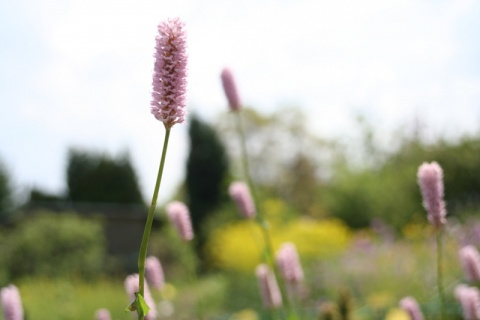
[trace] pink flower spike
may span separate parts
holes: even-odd
[[[454,294],[456,298],[460,303],[462,307],[464,318],[468,320],[475,320],[480,319],[480,293],[478,289],[474,287],[470,287],[461,284],[456,286],[454,290]]]
[[[435,162],[430,163],[423,163],[418,170],[418,181],[421,191],[423,199],[423,205],[428,214],[428,220],[437,228],[446,223],[446,212],[445,203],[443,199],[444,195],[443,180],[443,172],[441,167]]]
[[[184,122],[185,115],[187,80],[186,82],[187,68],[186,37],[185,25],[180,19],[176,18],[162,22],[158,26],[158,34],[156,39],[154,71],[153,73],[151,111],[155,118],[163,122],[166,128],[171,128],[174,124]]]
[[[100,309],[98,309],[95,314],[95,319],[98,320],[111,320],[111,316],[109,310],[104,308]]]
[[[251,218],[255,217],[256,211],[254,203],[251,196],[250,191],[248,187],[245,183],[241,182],[233,182],[229,188],[229,194],[236,204],[242,216],[246,218]]]
[[[160,262],[158,258],[154,256],[150,256],[146,258],[145,265],[145,277],[150,287],[154,288],[160,291],[164,285],[164,276],[163,269]]]
[[[174,201],[167,205],[166,211],[169,218],[172,223],[176,228],[180,237],[185,241],[189,241],[193,239],[194,235],[190,218],[189,211],[186,205],[178,201]]]
[[[280,291],[278,285],[274,276],[266,264],[260,264],[256,269],[256,274],[259,285],[262,298],[263,304],[266,309],[271,309],[280,307],[282,304],[282,299]]]
[[[223,84],[224,91],[228,101],[230,108],[232,111],[236,111],[240,109],[241,108],[241,104],[237,89],[237,88],[233,74],[230,69],[226,68],[224,68],[221,74],[222,86]]]
[[[131,302],[135,301],[136,297],[135,298],[135,293],[139,291],[139,274],[133,274],[126,277],[124,284],[126,292]],[[145,315],[145,320],[151,320],[156,319],[158,314],[155,302],[152,297],[147,283],[145,283],[144,288],[144,299],[150,309],[146,316]]]
[[[478,251],[473,245],[468,245],[461,248],[459,252],[460,260],[465,274],[468,281],[476,282],[480,281],[480,256]]]
[[[401,309],[402,309],[409,314],[411,320],[424,320],[424,318],[420,308],[416,300],[412,297],[406,297],[402,299],[401,299],[399,303]]]
[[[288,242],[283,244],[278,251],[276,256],[276,260],[280,273],[287,283],[294,285],[299,284],[304,278],[304,274],[300,262],[299,256],[296,247],[293,243]]]
[[[5,320],[23,320],[24,314],[22,303],[20,295],[18,288],[14,285],[9,285],[9,286],[2,288],[0,292],[0,300],[3,311],[4,317]]]

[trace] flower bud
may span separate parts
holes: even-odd
[[[263,303],[266,309],[279,308],[282,304],[282,299],[280,291],[278,285],[274,276],[266,264],[260,264],[256,269],[256,274],[259,285]]]
[[[156,45],[154,69],[153,73],[151,111],[155,118],[163,122],[166,128],[171,128],[174,124],[184,122],[185,115],[187,80],[186,82],[187,68],[186,37],[185,24],[177,18],[163,22],[158,25],[158,34],[156,38]]]
[[[246,218],[253,218],[256,213],[255,206],[251,196],[250,191],[248,187],[245,183],[241,182],[233,182],[229,188],[229,194],[236,204],[242,216]]]
[[[233,111],[237,111],[241,108],[241,104],[237,89],[237,88],[233,74],[230,69],[226,68],[222,70],[221,77],[222,83],[224,90],[224,91],[228,101],[230,109]]]
[[[186,241],[191,241],[194,237],[194,235],[190,218],[189,211],[186,205],[178,201],[174,201],[167,205],[166,211],[168,216],[170,220],[177,230],[180,238]]]
[[[439,227],[446,223],[446,212],[445,203],[443,199],[444,195],[443,178],[443,172],[441,167],[435,162],[430,163],[423,163],[418,170],[418,181],[421,191],[423,199],[423,205],[428,214],[428,219],[435,227]]]

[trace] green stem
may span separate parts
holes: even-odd
[[[165,127],[165,135],[162,153],[154,191],[151,203],[149,209],[146,223],[141,243],[138,261],[139,275],[139,294],[144,297],[145,269],[145,263],[150,235],[153,221],[162,177],[166,156],[171,127]],[[139,314],[139,320],[143,320],[145,318]]]
[[[198,320],[205,320],[204,314],[204,310],[201,295],[201,288],[198,274],[197,273],[197,263],[195,251],[194,246],[192,241],[189,241],[189,243],[186,243],[185,250],[185,254],[188,260],[187,265],[187,270],[189,278],[190,286],[195,289],[195,309]]]
[[[240,113],[240,109],[234,112],[236,116],[236,122],[238,134],[240,138],[241,148],[242,153],[241,157],[244,174],[246,178],[248,186],[251,192],[252,196],[257,212],[255,219],[260,228],[264,240],[267,258],[267,262],[273,270],[276,279],[281,293],[283,303],[289,315],[288,320],[296,320],[297,318],[288,296],[284,282],[280,276],[279,271],[274,258],[274,251],[269,229],[268,224],[259,205],[259,198],[254,184],[250,174],[247,146]]]
[[[441,311],[441,319],[444,320],[446,319],[446,306],[444,290],[443,285],[443,254],[442,245],[441,232],[441,228],[437,228],[436,233],[437,260],[437,285],[440,299]]]

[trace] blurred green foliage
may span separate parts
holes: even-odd
[[[423,162],[437,161],[444,169],[445,193],[449,215],[462,218],[462,213],[480,212],[480,162],[480,136],[465,136],[455,139],[438,137],[426,140],[418,128],[406,126],[391,136],[388,142],[374,126],[361,116],[357,118],[357,127],[352,129],[353,137],[326,139],[314,135],[305,125],[305,117],[298,108],[285,108],[268,115],[261,114],[252,109],[242,109],[252,176],[261,193],[268,197],[280,197],[296,210],[297,214],[320,218],[331,216],[339,218],[353,228],[366,228],[375,219],[379,219],[399,230],[408,223],[426,222],[416,177],[418,168]],[[220,118],[216,127],[226,146],[233,163],[238,165],[239,156],[235,127],[226,114]]]
[[[201,263],[203,260],[202,249],[207,237],[204,226],[207,219],[212,216],[217,208],[228,199],[226,190],[228,185],[229,163],[224,146],[218,137],[216,131],[209,125],[196,116],[192,116],[190,120],[189,133],[190,149],[186,164],[186,176],[185,180],[186,194],[186,201],[189,207],[193,226],[195,233],[195,242]],[[201,267],[206,267],[203,263]]]
[[[259,113],[253,109],[249,108],[242,109],[241,117],[248,153],[249,168],[252,179],[260,192],[266,192],[268,196],[279,197],[285,200],[301,214],[314,215],[318,211],[316,197],[316,189],[320,187],[323,179],[319,178],[326,168],[322,165],[325,156],[331,147],[329,142],[312,134],[305,125],[306,117],[299,108],[287,107],[268,115]],[[237,177],[244,177],[241,161],[240,142],[232,114],[224,114],[217,121],[215,127],[225,145],[232,162],[232,174]]]
[[[39,277],[21,279],[17,284],[20,292],[25,312],[25,319],[39,320],[56,319],[68,320],[89,319],[94,319],[95,311],[101,308],[107,308],[110,312],[113,319],[121,319],[128,320],[132,319],[132,315],[124,311],[125,307],[129,302],[128,298],[125,292],[123,282],[109,279],[98,279],[94,282],[89,282],[79,279],[73,280],[64,278],[50,279]]]
[[[18,221],[14,229],[2,233],[2,239],[0,246],[1,269],[3,269],[3,276],[9,279],[16,279],[28,276],[42,276],[54,278],[69,276],[95,277],[99,275],[104,270],[105,256],[105,242],[101,222],[90,219],[85,219],[71,213],[53,213],[44,212],[29,216]]]
[[[0,160],[0,223],[5,222],[10,216],[12,212],[13,206],[12,189],[11,180],[7,169],[4,164]]]
[[[74,202],[95,202],[125,204],[144,204],[136,175],[127,152],[116,158],[113,158],[104,154],[80,150],[70,149],[68,155],[66,174],[68,191],[67,192],[67,199]]]
[[[405,296],[412,295],[417,299],[427,319],[437,319],[438,301],[434,293],[435,283],[435,252],[432,246],[432,230],[426,226],[417,225],[415,239],[401,239],[390,242],[382,241],[371,233],[357,232],[351,245],[340,254],[302,261],[306,279],[302,293],[296,304],[301,319],[318,319],[320,310],[327,306],[342,306],[347,303],[353,319],[361,320],[384,319],[393,319],[392,312],[398,312],[398,301]],[[194,315],[196,296],[202,297],[208,319],[270,319],[263,309],[258,285],[253,270],[247,273],[230,271],[203,276],[193,283],[184,275],[177,273],[174,264],[165,269],[167,285],[164,291],[152,293],[160,305],[172,304],[174,313],[170,316],[163,315],[161,319],[191,319]],[[123,311],[128,301],[123,285],[124,278],[96,278],[94,282],[78,278],[58,278],[52,279],[36,276],[15,280],[15,284],[19,287],[28,319],[92,319],[97,308],[108,308],[112,314],[112,319],[131,319],[132,315]],[[453,297],[453,288],[464,281],[460,261],[458,261],[459,238],[466,230],[464,226],[457,225],[454,232],[445,238],[445,287],[448,298],[449,320],[461,319],[460,305]],[[344,301],[344,294],[349,294],[348,301]],[[181,267],[182,261],[176,267]]]
[[[417,169],[424,162],[438,161],[444,171],[445,195],[449,217],[463,218],[462,214],[480,211],[480,141],[480,137],[471,137],[467,136],[455,141],[441,140],[430,143],[426,143],[417,138],[402,140],[400,146],[393,151],[381,153],[374,162],[374,166],[355,167],[346,162],[337,164],[330,181],[324,189],[325,206],[330,213],[346,222],[350,226],[356,228],[368,227],[373,219],[381,219],[398,230],[407,224],[426,221],[425,212],[421,204],[421,197],[417,181]]]

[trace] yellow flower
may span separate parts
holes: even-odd
[[[393,308],[389,310],[385,318],[385,320],[410,320],[410,316],[403,310],[399,308]]]
[[[232,316],[231,320],[256,320],[258,319],[258,315],[257,314],[254,310],[250,309],[245,309],[236,313]]]
[[[276,221],[269,226],[275,251],[283,243],[289,241],[296,245],[301,260],[307,260],[315,258],[324,258],[342,252],[347,246],[351,237],[350,232],[346,226],[337,220],[328,220],[298,219],[285,223]],[[214,264],[220,268],[251,273],[261,261],[264,244],[259,226],[253,221],[244,220],[222,227],[214,232],[207,243],[207,250]],[[273,201],[268,203],[276,215],[279,204]]]

